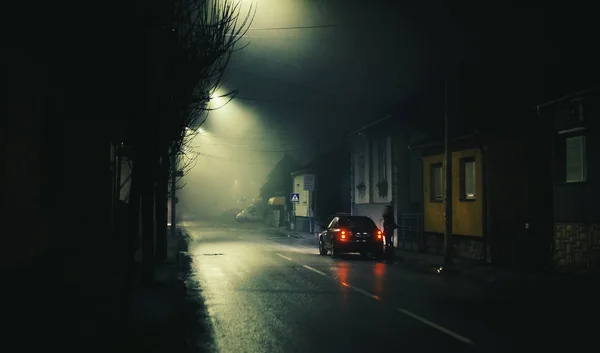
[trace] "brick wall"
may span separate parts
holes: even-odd
[[[555,228],[553,258],[554,266],[559,272],[580,273],[596,271],[600,270],[600,224],[562,223],[557,223]]]

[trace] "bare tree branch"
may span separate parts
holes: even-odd
[[[246,15],[241,15],[242,0],[171,0],[168,21],[162,26],[165,44],[172,48],[166,55],[166,72],[162,75],[160,84],[162,114],[168,115],[166,130],[175,132],[170,139],[170,153],[176,157],[176,171],[169,162],[169,172],[170,178],[180,170],[184,176],[197,164],[198,153],[191,143],[198,134],[198,128],[205,122],[209,112],[220,108],[229,103],[238,92],[234,90],[218,96],[229,99],[220,107],[208,107],[212,96],[221,89],[229,61],[234,50],[242,50],[235,47],[247,31],[256,13],[256,4],[253,0]]]

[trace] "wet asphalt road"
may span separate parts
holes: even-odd
[[[212,327],[215,350],[219,352],[418,352],[502,352],[519,351],[526,346],[522,336],[528,336],[519,325],[520,318],[505,308],[502,299],[489,293],[488,289],[466,279],[430,275],[407,270],[398,264],[390,265],[352,255],[343,256],[339,259],[319,255],[314,240],[289,238],[257,225],[205,223],[185,226],[191,240],[189,252],[193,259],[193,268]]]

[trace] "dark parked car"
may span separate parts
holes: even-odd
[[[342,253],[349,253],[358,252],[365,258],[369,253],[374,255],[378,258],[383,257],[384,241],[382,232],[369,217],[361,216],[335,216],[328,225],[322,226],[325,230],[319,234],[319,253],[326,256],[329,251],[334,258]]]

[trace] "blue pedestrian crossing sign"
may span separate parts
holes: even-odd
[[[299,201],[299,193],[291,193],[290,196],[290,201],[293,203],[298,203]]]

